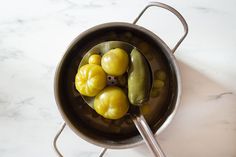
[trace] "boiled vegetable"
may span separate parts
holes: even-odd
[[[100,92],[95,98],[94,103],[94,108],[97,113],[101,115],[105,118],[110,119],[118,119],[124,116],[128,110],[129,106],[128,98],[127,97],[123,90],[121,88],[114,86],[109,86],[111,87],[107,87]]]
[[[131,57],[130,70],[129,68],[128,75],[128,97],[131,104],[140,106],[141,104],[147,100],[148,100],[150,92],[151,86],[151,71],[150,71],[148,63],[144,56],[136,49],[133,49],[130,55]]]
[[[106,86],[106,75],[104,71],[101,67],[101,66],[94,64],[87,64],[79,68],[79,69],[75,77],[75,86],[78,91],[83,95],[88,96],[90,97],[95,96]]]
[[[95,64],[100,65],[101,63],[101,56],[97,54],[94,54],[90,56],[88,61],[90,65],[91,64]]]
[[[104,54],[102,57],[101,64],[102,67],[107,74],[115,76],[119,76],[125,73],[127,70],[129,62],[129,58],[127,52],[124,50],[120,48],[114,48],[116,49],[112,49]]]

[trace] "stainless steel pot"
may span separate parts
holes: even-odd
[[[168,72],[167,90],[163,96],[163,102],[161,99],[162,107],[151,112],[159,112],[147,121],[152,131],[157,135],[163,130],[164,130],[171,121],[175,113],[180,102],[181,92],[181,81],[179,69],[175,58],[173,54],[184,39],[188,32],[188,27],[186,22],[180,13],[173,8],[163,3],[153,2],[146,6],[132,24],[117,22],[102,24],[89,29],[78,36],[69,47],[58,66],[55,77],[54,88],[55,97],[59,110],[67,125],[78,135],[85,140],[91,143],[105,148],[118,149],[128,148],[136,146],[142,143],[143,139],[138,133],[134,126],[130,125],[127,128],[126,126],[118,132],[105,130],[106,126],[102,130],[93,123],[92,118],[97,116],[89,107],[84,109],[85,103],[78,93],[73,92],[74,85],[73,83],[75,74],[79,63],[83,56],[90,48],[99,43],[111,40],[118,40],[128,42],[126,37],[131,35],[133,40],[142,40],[151,45],[155,55],[158,61],[163,62],[159,66],[164,66]],[[145,11],[149,8],[154,6],[164,8],[176,15],[183,25],[184,29],[184,34],[172,50],[154,33],[136,24]],[[54,144],[56,151],[60,154],[56,147],[56,140],[65,126],[65,123],[62,128],[54,140]],[[136,42],[132,43],[134,46],[139,47]],[[156,66],[155,63],[152,65],[154,70]],[[90,112],[90,116],[85,113],[83,112]],[[96,124],[101,126],[104,124]]]

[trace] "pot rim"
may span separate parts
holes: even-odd
[[[61,115],[65,122],[73,131],[75,133],[79,136],[84,140],[95,145],[106,148],[113,149],[122,149],[134,147],[139,145],[143,143],[144,141],[145,140],[141,140],[134,143],[125,144],[121,145],[112,145],[104,144],[96,140],[90,138],[77,130],[76,128],[70,121],[67,117],[60,104],[60,102],[59,97],[57,92],[58,90],[58,86],[57,86],[59,78],[58,79],[60,68],[61,70],[62,64],[67,55],[78,41],[79,40],[89,34],[100,29],[106,27],[119,26],[123,26],[129,27],[134,29],[138,29],[144,32],[149,36],[158,42],[160,47],[163,49],[164,53],[169,56],[175,72],[177,83],[177,92],[176,103],[171,113],[157,130],[155,133],[155,136],[159,135],[170,123],[175,115],[177,111],[177,109],[181,101],[182,89],[182,85],[179,66],[178,67],[177,61],[171,50],[164,41],[157,36],[157,35],[145,28],[138,25],[133,24],[125,22],[108,22],[110,23],[106,23],[100,24],[88,29],[80,34],[70,43],[65,52],[58,65],[57,66],[54,78],[54,95],[56,103]]]

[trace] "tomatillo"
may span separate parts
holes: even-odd
[[[102,56],[101,65],[104,70],[107,74],[115,76],[119,76],[123,74],[127,71],[129,62],[129,58],[127,52],[124,50],[120,48],[114,48],[116,49],[111,49],[111,50],[107,52]]]
[[[94,54],[90,56],[88,61],[90,65],[91,64],[95,64],[100,65],[101,63],[101,56],[97,54]]]
[[[114,86],[109,86],[104,89],[95,97],[94,104],[94,108],[96,112],[105,118],[110,119],[118,119],[124,116],[127,112],[129,108],[129,104],[128,99],[126,95],[122,89],[118,87]]]
[[[87,65],[83,65],[81,68],[80,67],[75,77],[75,86],[78,91],[83,95],[91,97],[96,96],[106,85],[106,75],[104,71],[101,66],[94,64],[85,64]]]

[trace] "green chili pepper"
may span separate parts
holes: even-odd
[[[128,97],[131,104],[139,106],[143,104],[142,103],[148,100],[149,98],[150,91],[151,87],[151,72],[147,61],[143,55],[136,49],[133,49],[130,55],[131,60],[130,65],[130,67],[128,73]]]

